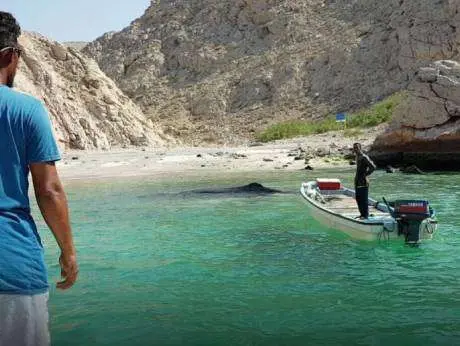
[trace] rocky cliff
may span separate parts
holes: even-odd
[[[458,0],[433,1],[429,0],[367,0],[359,1],[337,0],[310,0],[306,1],[274,0],[160,0],[153,1],[143,16],[121,32],[107,34],[85,47],[84,52],[97,60],[100,66],[144,111],[148,116],[172,134],[192,143],[211,142],[222,143],[241,142],[269,124],[287,119],[319,118],[331,111],[350,110],[366,105],[407,87],[418,68],[436,60],[457,58],[460,36],[457,26],[460,21]]]
[[[69,42],[64,42],[63,45],[67,47],[77,49],[75,50],[81,51],[88,43],[89,42],[79,41],[67,41]]]
[[[95,58],[103,70],[153,119],[162,124],[172,133],[192,143],[208,142],[215,143],[226,143],[239,142],[251,137],[254,132],[271,123],[291,118],[321,117],[330,109],[329,104],[315,101],[315,93],[312,89],[310,66],[317,56],[324,54],[335,47],[346,49],[356,46],[356,33],[352,25],[341,20],[330,20],[331,10],[321,1],[278,1],[262,0],[252,1],[240,0],[212,1],[208,0],[174,1],[164,1],[153,2],[143,16],[122,32],[106,34],[85,48],[84,52]]]
[[[349,109],[378,100],[398,90],[406,88],[415,72],[418,68],[436,60],[447,59],[456,59],[459,55],[460,32],[456,29],[460,22],[460,3],[456,0],[433,1],[429,0],[365,0],[361,1],[329,0],[327,4],[336,14],[337,18],[353,26],[357,35],[356,45],[345,51],[340,48],[332,51],[326,56],[320,56],[312,65],[313,90],[318,91],[322,101],[340,105],[342,109]]]
[[[394,119],[386,133],[377,138],[373,146],[372,154],[381,165],[388,164],[415,164],[424,169],[438,170],[449,169],[460,169],[460,64],[454,61],[437,61],[428,67],[420,68],[408,88],[408,100],[397,108]]]
[[[27,33],[20,40],[25,49],[19,72],[16,79],[16,86],[21,90],[35,96],[44,101],[50,112],[58,140],[63,148],[82,149],[108,149],[112,147],[150,145],[164,145],[166,139],[151,121],[146,119],[141,109],[128,98],[99,68],[96,62],[75,50],[50,41],[40,35]]]

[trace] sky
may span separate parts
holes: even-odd
[[[0,0],[0,11],[11,12],[19,22],[23,30],[36,32],[60,42],[73,41],[92,41],[106,32],[120,30],[127,26],[135,19],[141,16],[150,4],[150,0]]]

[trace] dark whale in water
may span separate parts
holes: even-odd
[[[268,188],[258,183],[252,183],[250,184],[236,187],[224,188],[206,189],[190,191],[191,193],[202,194],[241,194],[262,195],[269,194],[284,193],[283,191],[275,189]]]
[[[248,196],[263,196],[275,194],[288,194],[289,192],[279,190],[265,187],[258,183],[252,183],[247,185],[235,187],[223,188],[214,188],[193,190],[185,191],[173,194],[163,193],[159,193],[152,195],[141,195],[137,198],[144,199],[150,199],[154,196],[157,198],[163,197],[166,198],[176,195],[177,197],[184,198],[200,196],[209,196],[213,195],[217,197]]]

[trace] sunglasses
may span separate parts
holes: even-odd
[[[19,47],[6,47],[2,49],[0,49],[0,54],[6,52],[10,50],[12,50],[12,52],[17,54],[20,58],[23,52],[23,49]]]

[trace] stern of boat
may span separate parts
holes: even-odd
[[[394,217],[398,223],[398,230],[399,234],[404,235],[407,244],[417,244],[424,239],[432,239],[433,236],[437,229],[437,222],[434,210],[429,205],[429,201],[419,200],[396,200],[393,212],[394,213]]]

